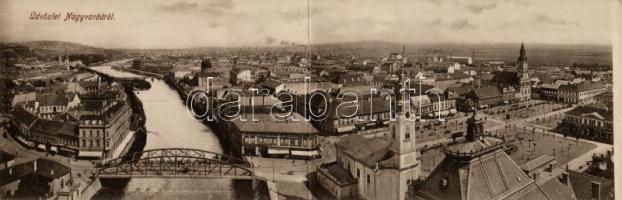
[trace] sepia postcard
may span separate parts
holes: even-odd
[[[613,147],[622,141],[620,104],[622,52],[622,0],[262,0],[0,0],[0,199],[93,200],[121,199],[308,200],[322,199],[369,200],[614,200],[619,158]]]

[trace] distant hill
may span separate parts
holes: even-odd
[[[89,46],[71,42],[55,41],[27,41],[29,42],[9,43],[0,43],[0,49],[3,53],[2,56],[11,55],[11,57],[20,58],[36,58],[40,60],[45,60],[50,61],[57,60],[59,56],[68,56],[70,61],[81,60],[84,64],[88,64],[101,61],[123,53],[122,51],[108,49]]]
[[[38,51],[45,54],[50,55],[57,55],[55,56],[70,54],[85,54],[104,53],[109,50],[101,48],[94,47],[80,44],[71,42],[55,41],[30,41],[28,42],[22,42],[18,44],[31,48],[31,50]]]

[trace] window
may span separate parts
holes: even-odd
[[[392,128],[391,134],[392,132],[392,138],[395,139],[396,137],[396,130],[394,125]]]
[[[370,175],[368,173],[367,178],[367,182],[369,185],[370,181]]]
[[[440,185],[439,190],[443,191],[447,191],[448,185],[448,177],[443,178],[440,182]]]
[[[360,176],[360,171],[361,170],[357,169],[357,180]]]

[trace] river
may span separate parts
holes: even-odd
[[[146,118],[147,140],[145,149],[170,148],[178,147],[200,149],[219,153],[223,151],[218,139],[214,132],[201,122],[193,119],[187,112],[187,108],[180,99],[177,93],[162,80],[147,78],[152,85],[150,90],[135,92],[142,102]],[[187,179],[133,178],[121,188],[104,188],[95,195],[94,199],[213,199],[233,199],[246,198],[248,194],[240,194],[239,190],[233,190],[239,186],[248,184],[226,179]],[[90,68],[114,77],[143,77],[135,74],[114,70],[109,65]]]

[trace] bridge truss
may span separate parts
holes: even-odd
[[[181,148],[169,148],[167,149],[153,149],[144,151],[113,159],[99,167],[98,176],[101,178],[121,178],[144,177],[223,177],[247,179],[253,176],[251,163],[241,159],[213,152],[195,149]]]

